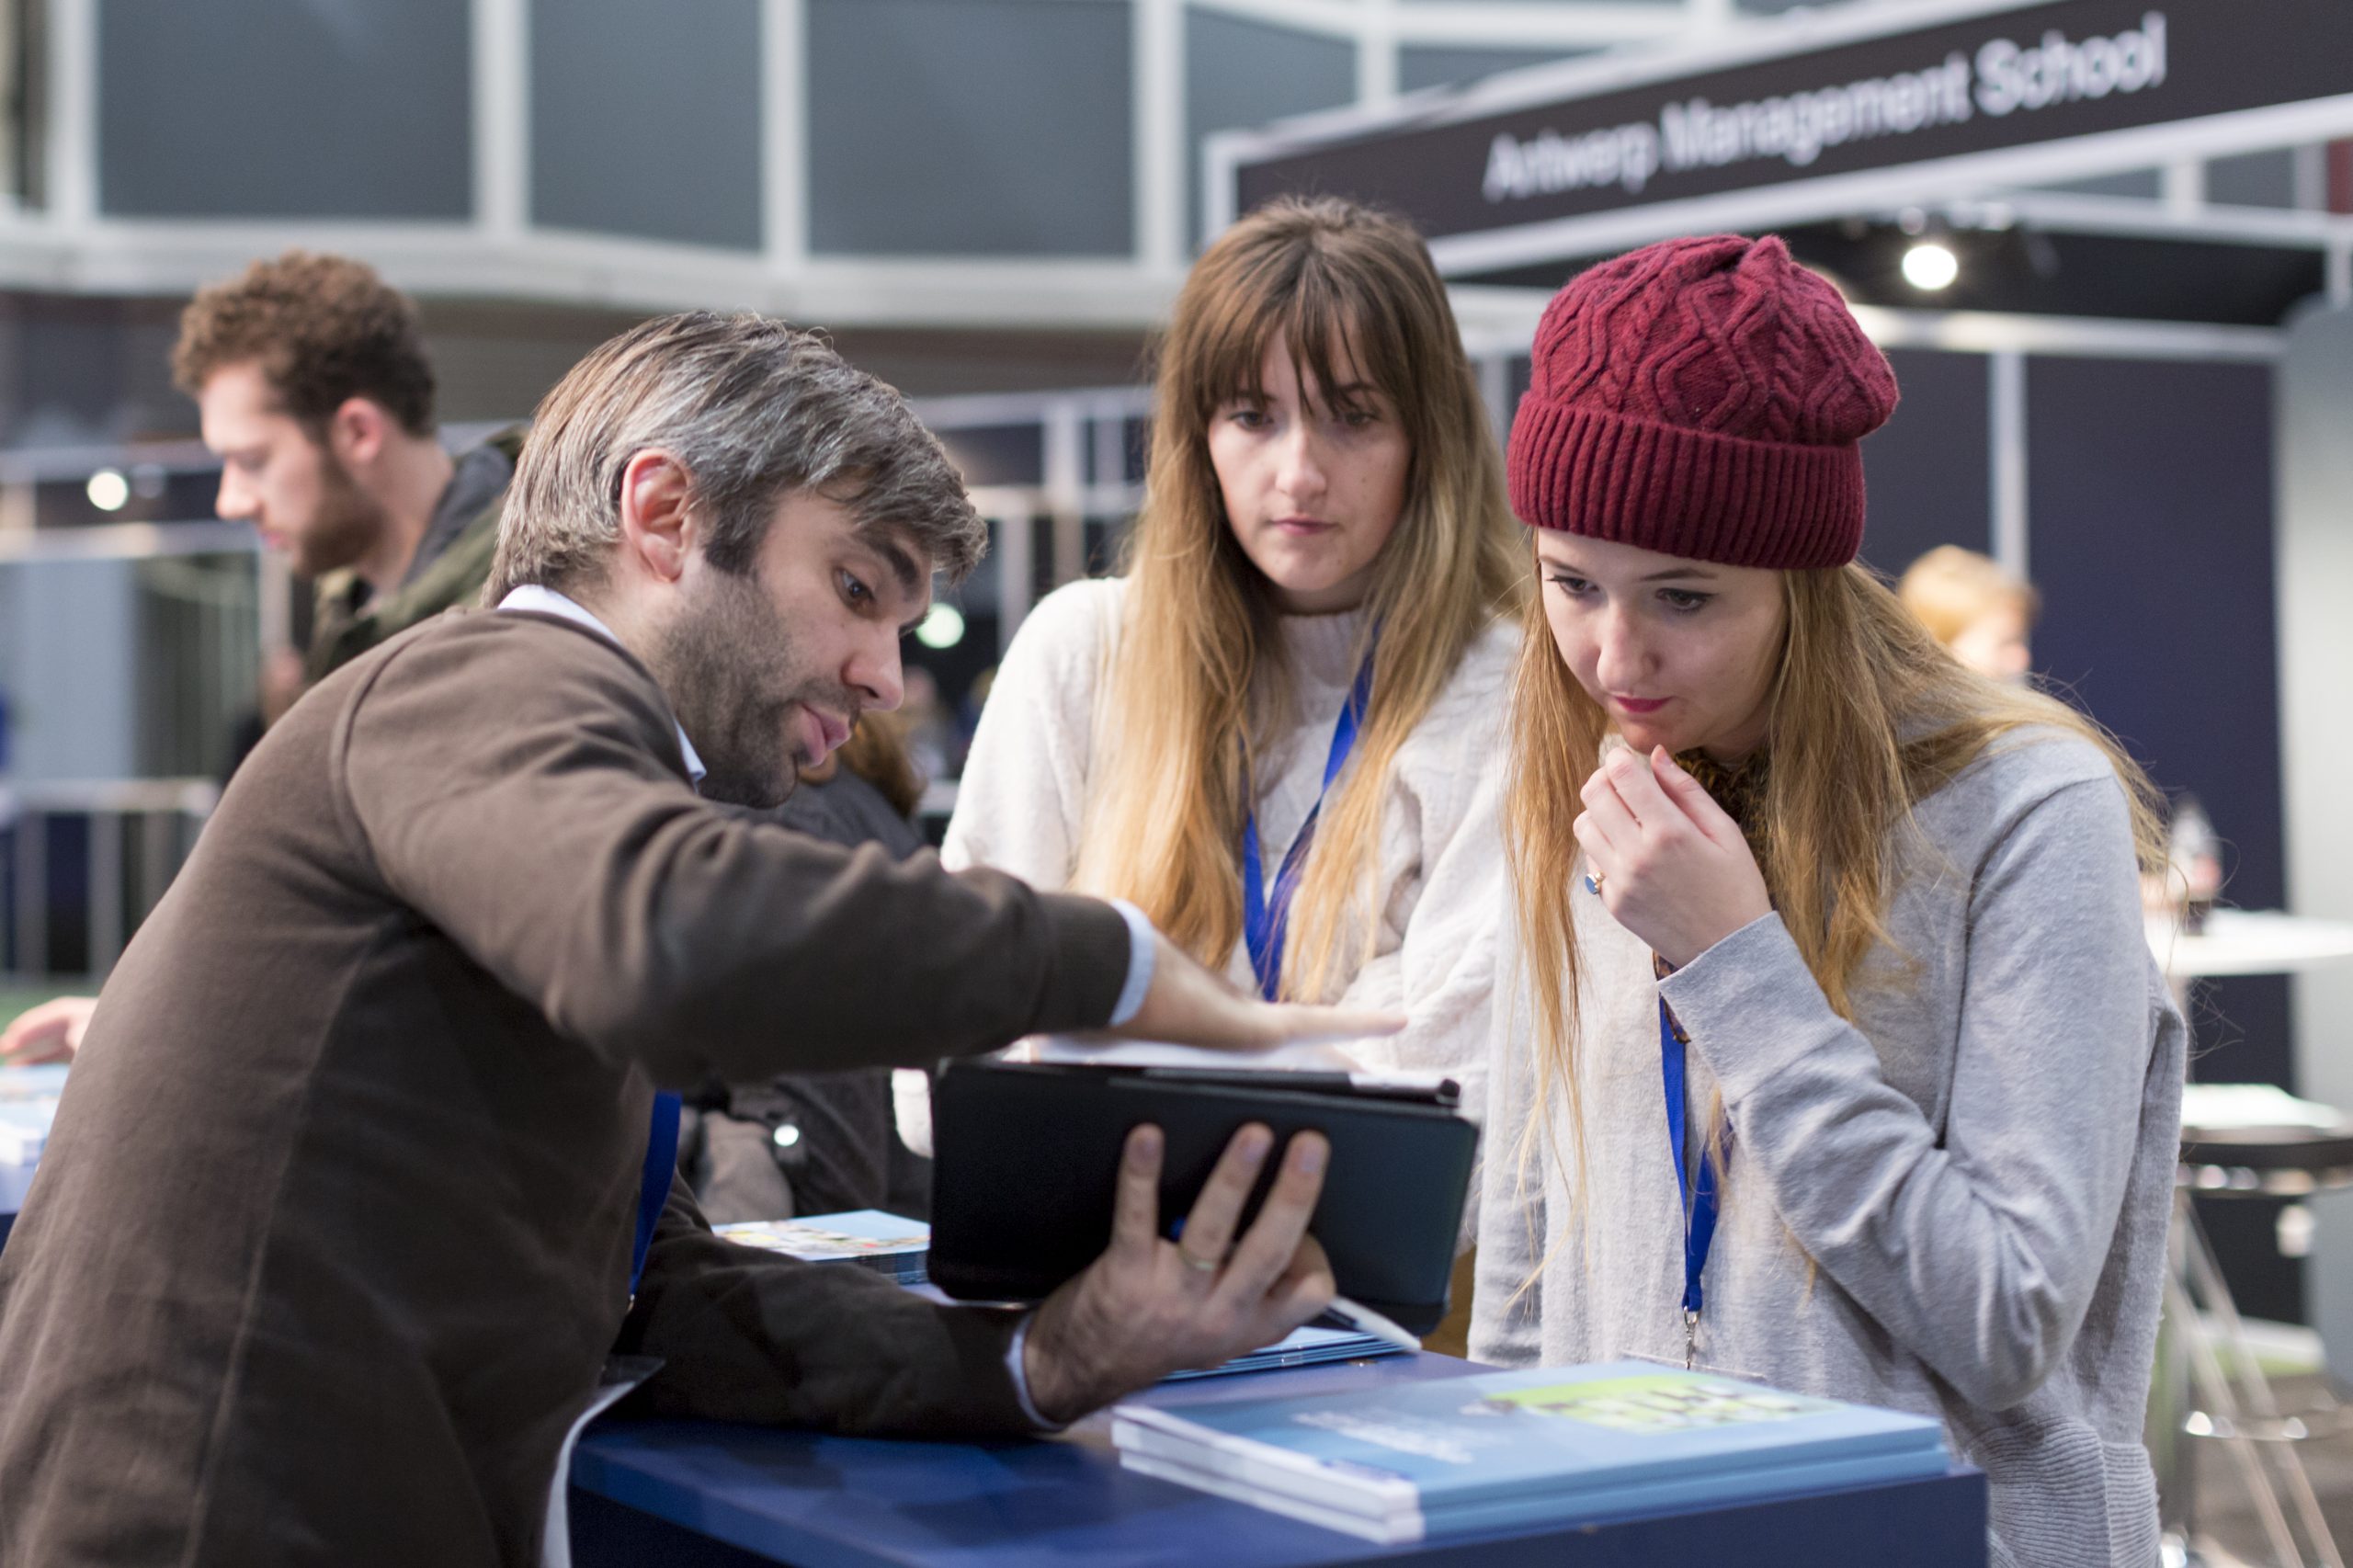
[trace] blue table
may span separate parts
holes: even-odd
[[[801,1568],[1327,1568],[1347,1563],[1634,1565],[1681,1562],[1739,1562],[1743,1568],[1836,1568],[1845,1563],[1932,1568],[1985,1568],[1986,1493],[1983,1475],[1961,1467],[1942,1477],[1681,1515],[1386,1548],[1122,1470],[1101,1439],[961,1445],[860,1439],[694,1421],[603,1422],[582,1437],[572,1471],[574,1562],[581,1568],[659,1563],[665,1568],[750,1568],[784,1562]],[[1460,1376],[1477,1369],[1446,1357],[1426,1355],[1164,1386],[1146,1397],[1167,1408],[1241,1397],[1353,1390],[1401,1381]]]

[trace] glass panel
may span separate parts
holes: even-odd
[[[472,214],[471,6],[464,0],[205,0],[202,4],[116,1],[98,6],[98,200],[108,215],[170,217],[332,217],[466,220]]]
[[[811,249],[825,254],[1125,256],[1132,252],[1131,11],[1126,5],[1073,3],[1069,0],[809,0],[808,14],[809,222]]]
[[[1188,229],[1197,244],[1201,242],[1202,139],[1215,131],[1255,127],[1280,118],[1351,103],[1355,98],[1356,45],[1348,40],[1307,34],[1216,13],[1191,10],[1187,17]]]
[[[749,249],[762,244],[760,26],[757,0],[698,0],[692,5],[647,5],[639,0],[540,0],[531,8],[531,215],[539,224]]]
[[[1037,424],[963,427],[939,432],[939,438],[961,472],[967,486],[1034,485],[1042,483],[1042,431]]]

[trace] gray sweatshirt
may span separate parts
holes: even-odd
[[[1887,917],[1897,949],[1872,956],[1850,1026],[1833,1012],[1778,915],[1755,921],[1660,983],[1649,950],[1577,884],[1585,1107],[1582,1158],[1556,1087],[1549,1147],[1540,1120],[1532,1159],[1519,1153],[1535,1106],[1529,994],[1513,922],[1500,962],[1472,1356],[1502,1364],[1564,1364],[1636,1356],[1684,1361],[1682,1210],[1666,1131],[1656,1001],[1664,994],[1690,1037],[1687,1157],[1694,1154],[1718,1085],[1734,1133],[1722,1211],[1705,1274],[1697,1364],[1802,1392],[1941,1416],[1958,1452],[1989,1473],[1995,1568],[2147,1567],[2156,1557],[2155,1488],[2141,1438],[2165,1264],[2187,1035],[2145,943],[2124,793],[2097,747],[2051,730],[2000,742],[1916,811],[1921,830]]]

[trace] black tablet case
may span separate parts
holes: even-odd
[[[1118,1165],[1128,1131],[1146,1121],[1162,1127],[1166,1141],[1160,1195],[1163,1234],[1190,1206],[1233,1132],[1251,1120],[1268,1125],[1280,1144],[1297,1131],[1318,1130],[1332,1142],[1332,1160],[1311,1228],[1329,1256],[1340,1292],[1421,1334],[1446,1316],[1451,1267],[1475,1155],[1477,1129],[1453,1111],[1453,1093],[1362,1092],[1341,1074],[1280,1074],[1028,1063],[952,1062],[935,1085],[931,1279],[947,1293],[966,1300],[1038,1300],[1093,1262],[1109,1244]],[[1277,1169],[1270,1159],[1245,1214],[1255,1216]]]

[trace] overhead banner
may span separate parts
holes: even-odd
[[[2058,0],[1835,42],[1816,48],[1480,113],[1478,91],[1461,105],[1311,142],[1245,148],[1233,168],[1236,212],[1289,192],[1342,194],[1400,210],[1434,240],[1624,210],[1663,203],[2353,95],[2353,0]]]

